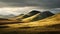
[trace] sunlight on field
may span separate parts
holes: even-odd
[[[44,26],[49,26],[57,24],[60,24],[60,14],[59,14],[46,18],[45,19],[33,22],[24,23],[12,24],[5,24],[8,26],[12,28],[24,27],[32,27],[37,26],[41,26],[46,27]]]
[[[41,20],[34,22],[30,22],[35,24],[30,25],[33,26],[48,26],[56,24],[60,24],[60,15],[54,15],[54,16]]]
[[[39,15],[41,14],[39,13],[35,15],[24,19],[22,19],[22,22],[26,22],[25,23],[29,22]]]

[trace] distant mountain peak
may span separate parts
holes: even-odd
[[[32,11],[25,15],[24,18],[26,18],[32,16],[36,14],[41,13],[41,12],[36,10],[32,10]]]
[[[33,10],[29,13],[40,13],[42,12],[35,10]]]
[[[33,21],[41,20],[54,15],[54,14],[49,11],[43,11],[45,12],[41,12],[40,15],[37,16],[37,17],[32,20]]]

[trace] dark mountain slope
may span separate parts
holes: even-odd
[[[51,16],[54,15],[54,14],[49,11],[43,11],[45,12],[41,12],[40,15],[39,15],[35,18],[31,21],[35,21],[43,19]]]

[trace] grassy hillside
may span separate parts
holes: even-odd
[[[40,26],[49,26],[57,24],[60,24],[60,14],[57,14],[50,17],[46,18],[45,19],[33,22],[24,23],[12,24],[6,24],[6,25],[14,28],[19,27],[29,27]]]
[[[39,15],[41,14],[39,13],[37,14],[36,14],[32,16],[21,20],[21,21],[26,23],[27,22],[31,22],[31,20],[32,20]]]
[[[15,24],[17,23],[11,24],[0,25],[0,34],[18,34],[16,33],[21,34],[21,33],[26,34],[27,33],[28,34],[32,34],[30,33],[35,34],[37,34],[41,32],[52,32],[54,31],[55,34],[55,31],[60,31],[60,28],[57,27],[60,27],[59,24],[60,26],[60,14],[55,14],[57,15],[54,15],[50,17],[46,18],[42,20],[40,20],[33,22],[21,23],[19,23]],[[46,26],[53,26],[51,25],[55,26],[57,24],[59,26],[56,26],[57,28],[52,27],[52,28]],[[44,33],[42,33],[42,34],[43,34]]]
[[[37,21],[28,23],[26,23],[26,25],[33,26],[48,26],[58,24],[60,24],[60,14],[56,14],[56,15],[46,18],[42,20]]]

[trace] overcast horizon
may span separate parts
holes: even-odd
[[[60,11],[60,0],[0,0],[0,15],[10,15],[11,14],[18,15],[22,13],[25,14],[31,11],[32,10],[36,10],[43,11],[52,9],[59,8],[59,11],[57,12],[58,14]],[[57,13],[56,12],[57,11],[53,11],[53,13]]]

